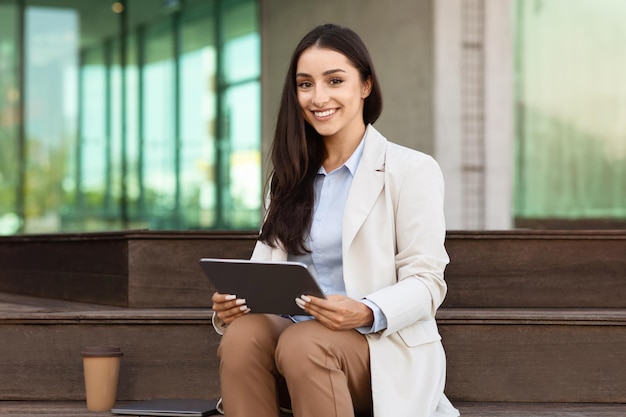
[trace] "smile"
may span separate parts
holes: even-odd
[[[331,110],[321,111],[315,111],[313,112],[315,116],[320,118],[329,116],[335,113],[336,111],[336,109],[329,109]]]

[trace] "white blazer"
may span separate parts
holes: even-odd
[[[444,190],[443,177],[436,161],[426,154],[388,142],[372,125],[367,126],[363,154],[354,177],[345,207],[342,234],[343,269],[347,296],[356,299],[367,298],[377,304],[386,316],[388,325],[384,331],[367,335],[370,351],[370,362],[374,412],[375,417],[428,417],[459,416],[458,411],[452,406],[443,393],[445,381],[445,356],[435,320],[436,311],[443,301],[447,288],[444,278],[444,270],[449,260],[444,244],[446,230],[443,210]],[[273,248],[259,241],[252,255],[253,260],[287,260],[287,253],[279,247]]]

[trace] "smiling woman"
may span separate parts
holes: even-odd
[[[252,257],[257,260],[294,261],[305,263],[324,292],[325,298],[303,294],[294,300],[303,315],[283,316],[255,313],[238,295],[215,293],[212,298],[216,330],[223,335],[218,351],[224,412],[230,417],[278,417],[280,407],[291,407],[298,417],[373,415],[377,417],[450,417],[459,415],[444,394],[446,360],[434,316],[447,291],[443,273],[449,259],[444,246],[443,179],[438,165],[430,156],[389,142],[372,126],[382,111],[381,90],[370,56],[360,37],[350,29],[330,24],[316,27],[301,40],[293,54],[285,80],[272,151],[273,172],[270,180],[269,209]]]

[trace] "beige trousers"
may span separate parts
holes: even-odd
[[[288,398],[283,398],[281,386],[286,382],[294,417],[353,417],[356,411],[359,415],[372,415],[372,405],[368,344],[366,338],[355,330],[347,331],[332,331],[314,320],[295,323],[288,319],[273,315],[249,314],[232,322],[224,333],[219,348],[221,391],[225,417],[279,417],[279,405],[288,405]]]

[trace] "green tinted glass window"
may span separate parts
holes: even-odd
[[[180,58],[180,156],[181,216],[186,228],[197,228],[214,227],[216,220],[217,205],[216,194],[216,150],[215,129],[217,114],[216,102],[217,50],[213,33],[207,34],[206,28],[215,26],[215,16],[205,9],[185,16],[181,23],[181,40],[182,54]]]
[[[1,143],[0,160],[0,235],[14,234],[20,230],[21,222],[21,208],[18,203],[22,167],[19,156],[19,110],[21,95],[19,90],[18,69],[17,9],[12,2],[6,4],[0,1],[0,139]]]
[[[25,153],[24,232],[50,232],[62,228],[64,215],[68,208],[66,192],[62,185],[69,186],[68,180],[72,177],[68,173],[76,146],[78,65],[79,61],[79,15],[74,9],[67,8],[30,6],[25,11],[24,33],[25,45],[24,91],[25,105]]]
[[[103,46],[96,46],[83,53],[83,60],[80,72],[80,101],[82,105],[80,115],[80,167],[79,175],[80,197],[81,202],[78,208],[82,216],[98,216],[98,212],[104,208],[106,198],[107,168],[107,116],[108,112],[107,99],[108,92],[107,83],[107,68],[105,64],[105,52]]]
[[[145,48],[144,65],[142,69],[142,96],[143,156],[142,174],[145,199],[146,215],[151,228],[175,228],[174,210],[176,205],[176,160],[174,120],[175,110],[175,78],[174,69],[172,27],[167,24],[148,30],[145,35]]]
[[[212,229],[258,228],[261,213],[260,110],[260,49],[257,0],[194,0],[164,3],[160,0],[128,1],[125,9],[106,0],[26,0],[22,2],[0,0],[0,107],[3,150],[0,156],[0,234],[23,232],[99,231],[131,228],[170,229]],[[25,57],[22,89],[18,71],[21,53]],[[18,50],[20,28],[24,28],[24,49]],[[20,103],[24,102],[24,117],[19,117]]]
[[[626,85],[623,75],[626,71],[626,55],[622,52],[626,41],[626,2],[619,0],[596,1],[580,0],[519,1],[517,2],[516,25],[516,66],[517,86],[516,90],[517,160],[515,215],[519,218],[536,219],[626,219]]]

